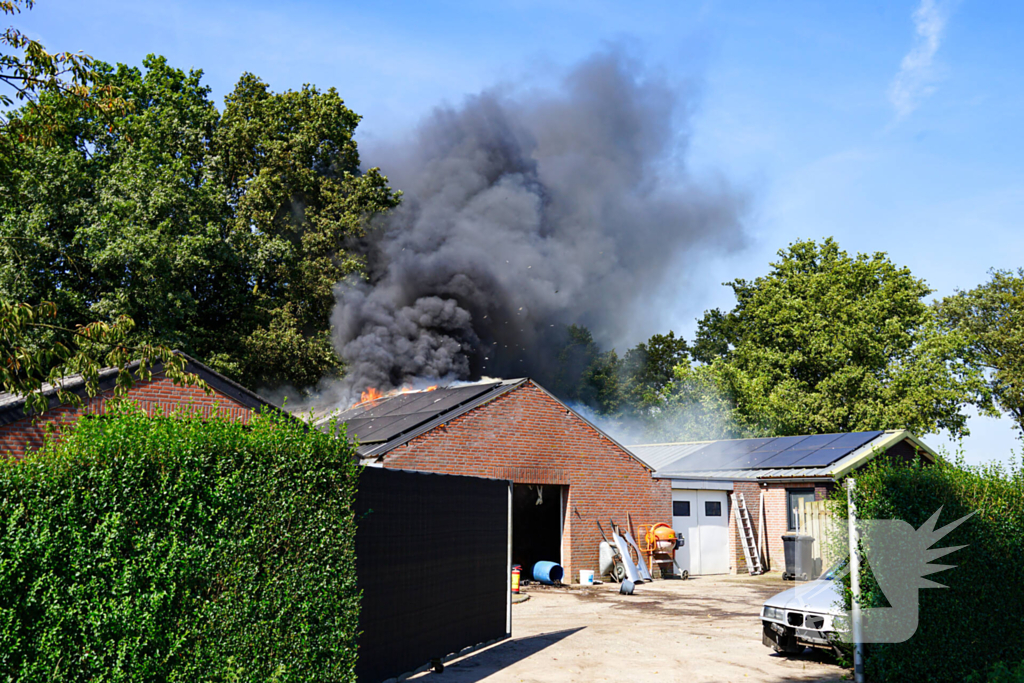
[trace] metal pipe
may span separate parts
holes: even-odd
[[[858,536],[856,526],[856,509],[853,494],[855,486],[855,481],[851,476],[847,481],[849,537],[851,588],[852,595],[851,606],[851,627],[854,646],[854,683],[864,683],[864,673],[862,631],[860,599],[860,562],[858,546]]]

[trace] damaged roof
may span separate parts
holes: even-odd
[[[937,456],[932,450],[906,430],[889,430],[801,436],[637,445],[628,447],[634,454],[654,469],[656,477],[674,479],[721,480],[792,479],[835,479],[858,467],[873,457],[886,451],[902,441],[909,441],[913,447],[934,463]]]
[[[358,454],[364,458],[374,458],[433,428],[512,390],[529,380],[520,378],[441,387],[430,390],[395,394],[358,404],[347,409],[318,419],[314,424],[326,432],[333,423],[336,432],[344,423],[347,427],[347,436],[359,440]]]

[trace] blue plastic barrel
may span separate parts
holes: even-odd
[[[540,561],[535,564],[533,568],[533,579],[541,583],[552,584],[562,580],[564,573],[563,568],[556,563],[548,561]]]

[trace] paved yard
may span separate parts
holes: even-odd
[[[630,683],[649,681],[725,682],[848,681],[847,671],[837,666],[831,656],[814,650],[800,656],[781,657],[762,645],[759,609],[764,599],[791,586],[775,574],[762,577],[702,577],[684,581],[660,581],[639,586],[634,596],[619,596],[616,585],[606,584],[588,589],[530,588],[530,600],[513,606],[513,638],[449,662],[442,674],[422,673],[413,679],[422,683],[515,682],[560,683],[574,681],[610,681]]]

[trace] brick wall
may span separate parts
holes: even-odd
[[[138,381],[128,392],[128,398],[138,404],[151,416],[159,411],[168,412],[180,407],[192,407],[208,418],[216,412],[231,419],[247,422],[250,417],[250,409],[230,398],[215,391],[208,395],[200,388],[175,385],[173,381],[160,374],[154,373],[152,381]],[[48,432],[54,432],[75,422],[81,414],[103,414],[107,403],[114,395],[113,389],[98,394],[90,399],[84,399],[81,408],[62,406],[50,409],[34,418],[27,417],[0,427],[0,456],[20,458],[26,453],[39,448]]]
[[[598,548],[601,537],[594,520],[600,520],[607,533],[609,518],[624,526],[628,511],[635,525],[672,521],[670,482],[654,479],[646,467],[531,382],[478,407],[386,454],[385,467],[420,471],[510,479],[517,483],[568,485],[562,540],[562,558],[567,577],[577,582],[579,569],[598,571]]]
[[[759,520],[760,492],[765,491],[765,522],[767,537],[767,556],[768,569],[772,571],[783,571],[785,566],[782,536],[788,532],[787,489],[815,489],[815,500],[826,499],[831,485],[823,483],[806,484],[778,482],[773,482],[762,485],[756,482],[734,482],[734,492],[743,494],[751,516],[751,520],[756,533],[760,533]],[[738,518],[734,510],[730,509],[730,556],[734,572],[743,573],[747,572],[739,527]],[[763,550],[765,541],[762,536],[761,541]]]

